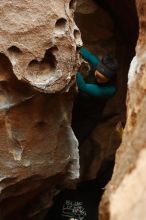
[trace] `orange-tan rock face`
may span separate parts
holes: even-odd
[[[128,87],[127,108],[127,122],[124,133],[123,138],[122,144],[117,154],[115,171],[112,180],[108,186],[102,201],[100,211],[100,219],[105,220],[109,219],[112,220],[123,220],[128,219],[137,220],[141,219],[144,220],[146,215],[145,207],[146,201],[146,178],[145,174],[146,148],[146,137],[145,133],[146,127],[146,111],[145,113],[146,105],[146,45],[146,38],[145,34],[146,20],[145,13],[146,15],[146,6],[145,1],[137,1],[137,9],[139,17],[140,29],[140,34],[138,42],[136,49],[136,55],[133,59],[129,72]]]
[[[58,93],[61,91],[67,91],[76,71],[79,61],[76,51],[77,46],[82,44],[79,31],[74,22],[73,15],[75,7],[75,2],[67,0],[56,1],[52,0],[46,1],[41,0],[33,1],[14,1],[6,0],[0,2],[0,85],[0,219],[11,219],[12,214],[14,219],[26,219],[30,216],[34,216],[46,207],[51,206],[52,198],[56,191],[56,184],[61,185],[65,177],[73,179],[79,177],[78,148],[78,144],[70,126],[72,102],[72,97],[70,93]]]
[[[76,47],[82,44],[80,37],[80,33],[73,19],[73,14],[75,7],[74,1],[67,0],[55,1],[51,0],[47,1],[24,1],[26,2],[18,1],[12,1],[8,0],[0,2],[1,14],[0,28],[1,32],[0,39],[0,44],[1,52],[5,54],[10,60],[12,64],[14,73],[18,78],[27,81],[32,85],[39,89],[49,92],[54,92],[63,89],[70,81],[73,75],[74,65],[77,61],[76,52]]]

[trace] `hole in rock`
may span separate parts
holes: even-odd
[[[138,20],[135,2],[134,0],[113,1],[97,0],[97,9],[95,12],[87,14],[76,13],[75,16],[76,23],[81,32],[84,44],[84,48],[88,49],[93,54],[91,55],[84,51],[82,51],[84,57],[90,65],[90,71],[86,74],[80,67],[79,71],[84,77],[85,82],[94,86],[92,87],[93,91],[89,90],[89,87],[80,87],[79,91],[76,95],[73,107],[72,116],[72,128],[79,142],[80,160],[80,178],[76,188],[76,190],[64,190],[55,198],[54,205],[45,219],[67,219],[73,217],[78,220],[80,218],[72,211],[75,210],[75,205],[78,201],[78,208],[80,207],[87,216],[79,216],[83,219],[88,220],[96,220],[97,218],[96,211],[104,190],[103,189],[110,179],[111,179],[115,162],[115,157],[116,151],[121,142],[123,129],[126,121],[126,104],[127,82],[127,77],[130,63],[135,53],[135,48],[139,31]],[[101,63],[104,59],[104,64],[111,68],[111,55],[118,61],[118,68],[114,61],[116,73],[108,82],[109,85],[116,87],[116,93],[105,97],[101,91],[100,95],[97,90],[94,94],[95,86],[97,82],[94,74],[95,72],[95,65],[98,58]],[[101,85],[99,81],[97,85],[106,88],[106,82]],[[70,207],[68,213],[68,218],[65,216],[67,207]],[[75,31],[75,38],[79,38],[79,33]],[[104,58],[109,54],[110,60]],[[82,80],[78,82],[83,85]],[[84,203],[83,207],[79,206]]]
[[[65,18],[61,18],[57,20],[55,26],[55,30],[56,34],[63,34],[65,32],[66,28],[67,20]]]
[[[19,48],[15,46],[12,46],[8,48],[8,51],[12,54],[16,54],[14,55],[18,54],[22,54],[22,52]]]
[[[79,30],[74,30],[74,36],[77,40],[81,35]]]
[[[33,79],[37,84],[37,82],[42,83],[44,82],[45,84],[45,80],[47,80],[50,74],[53,74],[55,72],[57,64],[57,61],[55,55],[54,55],[57,51],[58,50],[57,47],[53,47],[51,48],[46,50],[44,57],[41,62],[35,59],[30,62],[28,66],[29,78]]]
[[[71,0],[69,4],[69,8],[73,10],[77,9],[76,8],[76,3],[77,5],[76,0]]]
[[[74,30],[74,35],[77,46],[78,47],[80,47],[82,45],[81,34],[79,30]]]
[[[46,124],[47,123],[43,121],[39,121],[36,125],[36,126],[41,128],[45,126]]]

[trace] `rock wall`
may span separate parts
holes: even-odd
[[[71,92],[66,93],[73,82],[77,67],[80,62],[76,49],[82,42],[80,36],[80,32],[74,21],[73,16],[75,8],[75,4],[74,0],[68,0],[56,1],[52,0],[46,1],[41,0],[31,1],[15,1],[5,0],[0,2],[0,108],[0,219],[27,219],[28,217],[35,218],[43,210],[51,205],[53,197],[59,187],[64,183],[64,179],[74,179],[79,177],[78,144],[70,126],[72,103],[72,97]]]
[[[146,159],[146,138],[145,134],[146,126],[146,115],[145,111],[146,105],[146,98],[145,94],[146,90],[146,45],[146,37],[145,33],[146,29],[146,4],[144,0],[137,0],[137,8],[139,19],[140,29],[139,33],[139,37],[136,49],[136,55],[132,60],[129,72],[128,81],[127,111],[127,121],[126,126],[124,131],[122,144],[119,149],[116,158],[116,165],[113,176],[111,181],[107,187],[106,191],[103,197],[100,209],[100,220],[106,220],[108,219],[115,220],[131,219],[134,220],[145,219],[146,189],[145,163]]]
[[[77,45],[81,45],[82,43],[80,36],[80,32],[73,19],[73,14],[75,7],[74,1],[64,0],[56,2],[52,1],[38,1],[32,2],[26,1],[23,3],[20,1],[14,2],[7,0],[9,1],[1,1],[0,6],[2,9],[0,26],[1,30],[0,43],[1,52],[5,54],[11,61],[14,73],[18,79],[28,81],[30,84],[38,89],[48,92],[54,92],[59,91],[65,87],[68,84],[72,77],[74,72],[74,64],[77,60],[76,49]]]

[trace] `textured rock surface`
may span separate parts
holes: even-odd
[[[137,219],[145,220],[145,216],[146,210],[145,212],[146,196],[146,187],[145,189],[146,183],[145,171],[146,163],[146,150],[144,149],[145,150],[141,150],[140,155],[139,155],[137,160],[136,167],[130,174],[131,175],[126,175],[115,192],[111,197],[111,203],[110,208],[111,212],[110,219],[122,220],[127,218],[134,220],[139,220]]]
[[[56,192],[56,185],[63,185],[64,178],[73,179],[79,177],[79,170],[77,142],[70,126],[72,103],[72,98],[71,93],[65,93],[49,94],[66,90],[76,71],[79,61],[76,51],[76,47],[81,44],[80,33],[73,19],[74,6],[74,1],[65,0],[59,1],[39,1],[13,1],[5,0],[0,2],[0,8],[1,12],[0,17],[0,80],[0,219],[13,219],[26,219],[30,216],[34,216],[46,207],[50,206],[53,196]]]
[[[133,60],[129,72],[128,90],[127,105],[127,121],[124,133],[123,138],[122,144],[118,152],[116,160],[116,165],[113,177],[110,183],[107,187],[107,189],[102,201],[101,205],[100,214],[100,219],[105,220],[109,219],[114,220],[132,219],[133,220],[145,219],[146,188],[145,190],[146,182],[145,170],[146,150],[145,151],[146,143],[146,138],[145,134],[146,126],[146,116],[145,112],[146,104],[146,98],[145,94],[146,88],[146,46],[146,38],[145,34],[146,20],[145,16],[146,12],[146,6],[145,1],[137,1],[137,8],[139,17],[140,27],[140,33],[138,43],[136,49],[136,55]]]
[[[18,1],[12,1],[9,0],[0,2],[1,13],[0,26],[1,33],[0,38],[0,44],[1,52],[5,54],[10,60],[12,64],[14,73],[18,78],[26,81],[37,88],[49,92],[54,92],[63,89],[70,81],[73,75],[75,66],[73,65],[77,62],[76,51],[76,46],[82,44],[80,37],[80,33],[73,19],[73,13],[75,5],[73,0],[71,1],[67,0],[57,1],[49,0],[51,1],[24,1],[26,2]]]

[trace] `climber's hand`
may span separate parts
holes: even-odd
[[[79,73],[80,71],[85,78],[86,78],[90,69],[89,64],[87,62],[83,61],[80,66],[78,70]]]

